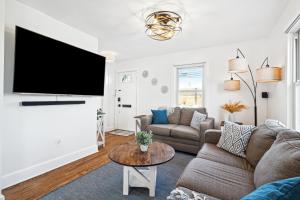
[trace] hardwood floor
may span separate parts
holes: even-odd
[[[111,149],[120,144],[135,140],[134,139],[134,136],[129,136],[127,137],[114,135],[110,134],[106,134],[106,144],[105,148],[100,148],[99,152],[83,158],[51,171],[26,181],[2,190],[6,200],[31,200],[38,199],[50,192],[57,189],[86,174],[106,164],[110,161],[108,157],[108,153]]]

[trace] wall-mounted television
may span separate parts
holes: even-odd
[[[103,96],[104,92],[105,68],[105,57],[99,55],[70,45],[62,42],[25,29],[20,27],[16,27],[15,54],[13,92],[18,93],[53,94],[82,95]]]

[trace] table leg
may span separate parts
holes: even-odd
[[[126,166],[124,166],[123,169],[123,195],[128,195],[129,193],[129,168]]]
[[[149,196],[154,198],[155,194],[156,182],[157,171],[157,167],[153,166],[145,168],[140,168],[123,166],[123,193],[124,195],[128,195],[129,191],[129,187],[145,187],[149,189]]]
[[[150,173],[151,175],[149,177],[150,184],[149,185],[149,195],[150,197],[154,197],[155,195],[156,181],[157,171],[157,167],[155,166],[151,166],[153,167],[149,167]]]

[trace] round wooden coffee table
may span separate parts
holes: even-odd
[[[145,187],[149,189],[149,196],[154,197],[155,195],[156,179],[157,169],[157,165],[165,163],[169,161],[173,158],[175,154],[175,150],[170,146],[163,143],[155,142],[150,144],[147,152],[141,152],[139,146],[134,143],[129,143],[123,144],[113,149],[109,154],[109,158],[113,161],[123,166],[123,195],[128,195],[129,191],[129,187]]]

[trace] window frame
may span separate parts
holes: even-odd
[[[205,107],[205,63],[203,62],[201,63],[184,64],[178,65],[174,65],[175,69],[175,83],[176,81],[175,88],[175,105],[179,107],[180,107],[179,102],[179,75],[178,73],[179,69],[189,68],[193,68],[197,67],[202,68],[202,101],[202,105],[196,105],[193,107]]]
[[[300,115],[298,117],[296,110],[298,105],[297,102],[297,90],[300,86],[300,28],[299,28],[293,33],[292,34],[292,42],[293,40],[292,47],[292,71],[291,69],[292,77],[292,82],[291,80],[292,86],[292,121],[291,119],[292,127],[295,129],[299,128],[297,125],[297,121],[299,121]]]

